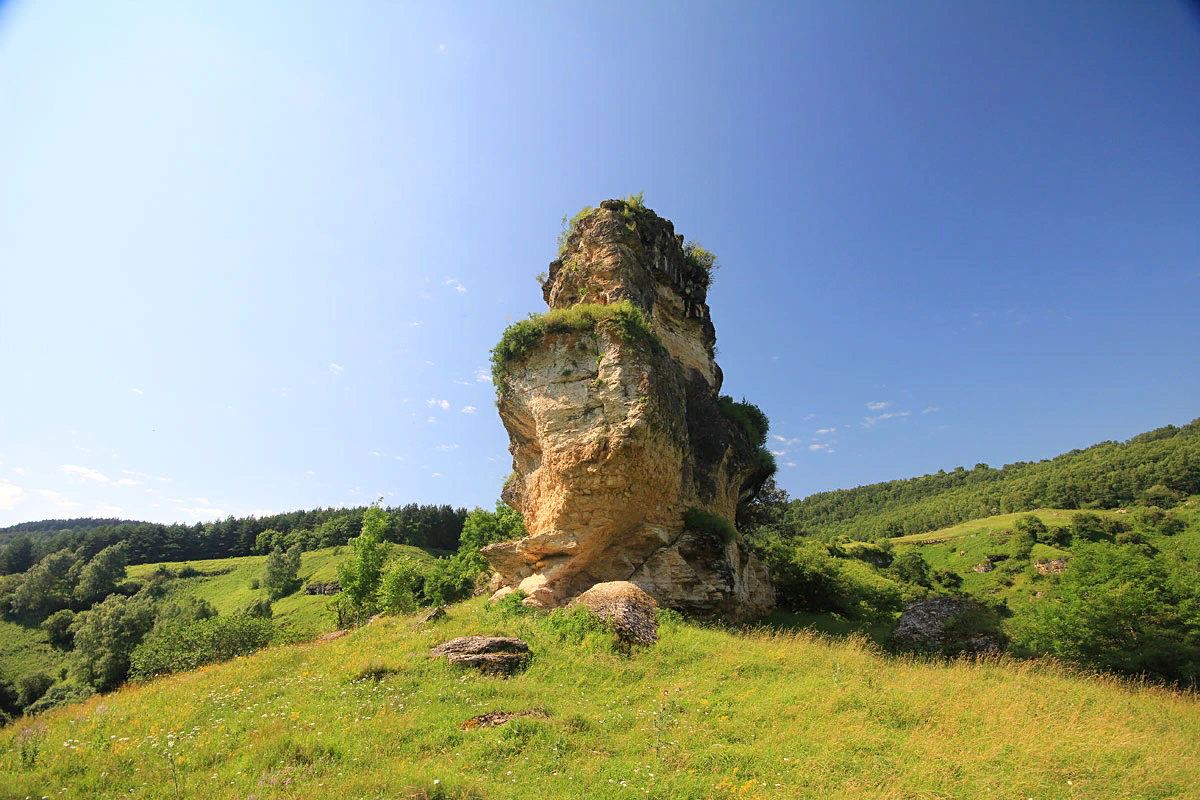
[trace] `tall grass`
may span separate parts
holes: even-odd
[[[602,636],[566,637],[544,618],[487,612],[478,599],[451,608],[447,620],[415,627],[411,618],[386,618],[332,642],[276,648],[88,701],[0,732],[0,765],[6,796],[30,795],[190,797],[618,797],[633,792],[653,797],[1181,797],[1193,792],[1200,753],[1200,709],[1194,696],[1103,677],[1075,674],[1048,663],[995,660],[942,663],[885,656],[861,638],[831,640],[808,631],[732,630],[683,622],[677,615],[664,615],[658,646],[621,655]],[[481,677],[426,656],[432,645],[468,633],[516,635],[528,641],[535,655],[529,669],[507,680]],[[463,729],[462,722],[488,711],[537,710],[549,716],[517,718],[500,728]],[[34,759],[28,756],[34,739],[42,743]]]

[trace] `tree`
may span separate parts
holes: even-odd
[[[77,567],[76,558],[70,550],[61,550],[48,555],[26,573],[24,579],[13,596],[12,609],[15,614],[39,617],[70,605],[70,581],[72,570]]]
[[[464,523],[458,552],[449,559],[439,559],[426,576],[424,591],[426,600],[434,604],[443,604],[455,602],[469,596],[479,575],[489,568],[487,560],[479,550],[492,543],[523,538],[527,534],[520,513],[498,501],[494,513],[477,508],[468,514]]]
[[[17,574],[25,572],[34,563],[33,556],[33,541],[27,536],[20,536],[9,543],[0,558],[0,574]]]
[[[133,599],[114,594],[82,614],[72,627],[75,637],[76,652],[80,676],[100,692],[115,688],[127,678],[132,651],[153,627],[155,616],[153,604],[150,598],[139,593]]]
[[[378,605],[383,612],[391,614],[403,614],[412,613],[416,608],[415,592],[422,575],[410,558],[400,557],[391,562],[382,577],[378,593]]]
[[[895,556],[888,570],[897,578],[905,582],[926,587],[931,587],[931,571],[930,566],[920,554],[913,549],[909,549]]]
[[[299,545],[294,545],[285,553],[280,547],[276,546],[267,557],[261,584],[272,599],[277,599],[290,593],[298,587],[299,581],[297,575],[301,563],[302,553]]]
[[[387,526],[387,516],[376,501],[364,514],[361,534],[347,542],[352,551],[352,556],[338,565],[337,572],[341,593],[352,609],[359,614],[368,614],[374,610],[383,569],[389,547],[383,539]]]
[[[127,544],[122,542],[107,547],[96,554],[81,571],[79,581],[75,588],[75,597],[82,605],[87,606],[106,597],[116,589],[117,584],[126,578]]]
[[[70,610],[63,609],[48,617],[40,626],[42,630],[46,632],[51,645],[62,650],[73,650],[73,634],[70,629],[76,618],[76,613]]]

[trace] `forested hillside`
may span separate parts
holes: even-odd
[[[225,558],[267,554],[276,546],[286,550],[297,544],[304,551],[341,545],[360,533],[365,507],[316,509],[259,517],[251,516],[198,524],[164,524],[100,519],[54,520],[25,523],[0,530],[0,575],[22,573],[48,555],[63,550],[81,551],[88,557],[111,545],[126,542],[128,564]],[[401,507],[383,509],[387,516],[386,541],[448,551],[456,551],[467,511],[461,507],[409,504]]]
[[[957,466],[953,471],[817,494],[792,502],[784,524],[794,533],[829,540],[842,534],[856,540],[872,540],[926,532],[985,516],[1044,508],[1079,509],[1111,509],[1139,503],[1170,509],[1181,496],[1200,494],[1200,418],[1182,427],[1171,425],[1138,435],[1125,442],[1107,441],[1040,462],[1019,462],[997,469],[981,463],[968,470]]]

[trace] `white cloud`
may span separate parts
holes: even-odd
[[[798,465],[794,462],[786,462],[785,465],[787,467],[793,468],[797,466]]]
[[[24,476],[29,474],[29,469],[22,467],[14,467],[13,470],[16,474]]]
[[[432,416],[431,416],[427,418],[427,423],[436,423],[436,418]]]
[[[220,518],[225,516],[224,512],[219,509],[208,507],[195,507],[191,508],[182,508],[181,510],[190,516],[198,518]]]
[[[816,435],[820,436],[821,435],[825,435],[836,432],[836,428],[823,428],[816,431]]]
[[[437,472],[435,472],[430,476],[435,478],[441,476],[441,473]]]
[[[139,478],[147,480],[152,480],[164,482],[169,482],[172,478],[164,477],[152,476],[148,474],[131,470],[124,469],[120,471],[122,474],[131,476],[135,478]]]
[[[788,438],[777,434],[772,437],[788,446],[793,446],[801,442],[801,438]]]
[[[377,457],[381,454],[377,451],[371,451],[369,455]]]
[[[814,413],[811,413],[802,418],[804,421],[808,421],[814,419],[812,418],[816,418]]]
[[[784,450],[771,450],[771,454],[775,456],[781,456],[786,455],[788,451]]]
[[[924,409],[921,413],[923,414],[936,413],[940,411],[940,407],[932,407],[932,406]]]
[[[907,417],[911,413],[907,411],[902,412],[889,412],[875,416],[864,417],[863,426],[868,427],[872,426],[878,422],[893,418]]]
[[[418,321],[412,321],[405,324],[409,325],[408,326],[414,327],[418,327],[422,324]]]
[[[66,473],[78,475],[82,483],[90,480],[98,483],[105,484],[111,480],[97,470],[76,465],[61,465],[61,470]]]
[[[169,502],[177,504],[182,504],[186,502],[185,500],[176,498],[167,498]]]
[[[448,410],[450,406],[449,400],[441,400],[434,398],[430,398],[426,401],[428,406],[433,407],[439,407],[444,410]]]
[[[202,497],[195,497],[192,502],[198,503],[202,505],[211,505],[209,499]]]
[[[116,485],[121,486],[134,486],[143,485],[143,481],[136,480],[128,478],[123,478],[116,481]]]
[[[876,401],[878,402],[869,402],[865,405],[869,410],[878,411],[888,408],[891,404],[891,402]]]
[[[820,452],[833,453],[835,452],[829,444],[816,443],[818,444],[812,444],[808,446],[808,450],[815,452]]]
[[[130,388],[131,392],[137,395],[142,395],[145,393],[141,390],[136,388]]]
[[[467,288],[460,283],[457,279],[451,278],[447,278],[443,283],[443,285],[452,286],[458,293],[463,293],[467,292]]]
[[[486,368],[477,368],[474,373],[476,382],[492,382],[491,372]]]
[[[330,363],[328,368],[331,373],[335,374],[341,374],[345,369],[336,363]]]
[[[472,414],[476,412],[477,408],[474,406],[467,405],[461,409],[461,413]]]
[[[81,507],[82,503],[71,501],[64,497],[58,492],[52,490],[40,489],[33,492],[51,501],[58,507],[64,509],[73,509]]]
[[[457,385],[468,386],[472,385],[470,381],[468,381],[461,379],[453,379],[452,382]]]
[[[426,365],[431,366],[435,366],[436,362],[432,360],[425,360],[422,362]]]
[[[150,505],[150,508],[160,508],[161,506],[161,504],[155,503]]]
[[[0,482],[0,509],[7,510],[11,510],[29,497],[25,490],[6,481]]]
[[[451,444],[440,444],[437,446],[437,450],[445,452],[452,451],[459,448],[459,446],[456,442]]]
[[[402,455],[397,455],[396,457],[395,455],[395,460],[401,461],[405,459],[404,458]]]

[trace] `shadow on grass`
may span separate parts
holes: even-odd
[[[862,622],[849,620],[835,614],[793,613],[777,609],[756,622],[757,625],[785,630],[796,630],[809,629],[834,637],[846,637],[856,634],[865,635],[880,646],[885,646],[890,640],[894,623]]]

